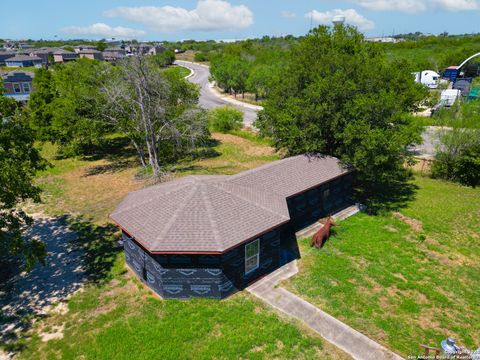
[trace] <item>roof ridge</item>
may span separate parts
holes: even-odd
[[[288,157],[270,162],[258,167],[235,174],[230,176],[230,179],[235,179],[247,174],[255,173],[268,168],[274,167],[281,163],[287,162],[302,155],[296,155],[298,156]]]
[[[218,183],[212,185],[221,190],[242,200],[247,202],[248,203],[267,211],[275,215],[280,217],[285,218],[285,215],[277,213],[277,212],[267,207],[265,207],[258,203],[253,202],[237,193],[228,190],[218,185],[223,183]],[[230,185],[245,188],[251,191],[252,190],[256,191],[257,189],[241,185],[234,184],[230,184]],[[281,197],[278,193],[270,192],[270,194]],[[285,205],[286,204],[286,200],[282,197],[282,201],[285,201]],[[288,216],[287,219],[291,219]]]
[[[176,220],[181,212],[183,212],[184,209],[187,204],[196,192],[198,187],[198,185],[194,183],[194,184],[187,195],[179,205],[177,209],[175,210],[170,218],[166,223],[163,230],[156,236],[156,240],[161,239],[168,233],[173,224]]]
[[[114,213],[120,214],[128,210],[130,210],[137,207],[141,205],[145,205],[155,200],[159,197],[167,195],[191,185],[193,183],[189,182],[185,182],[182,184],[175,184],[180,186],[178,186],[163,193],[153,196],[149,199],[145,201],[140,204],[134,204],[127,207],[118,212],[115,211],[111,214],[116,214]],[[163,183],[148,187],[147,187],[133,191],[128,194],[130,196],[131,194],[138,193],[142,191],[151,190],[152,187],[160,186],[167,183]],[[123,202],[127,200],[127,198],[126,198],[117,206],[121,206]],[[172,181],[171,185],[175,185]],[[182,178],[180,179],[184,179],[186,178]]]
[[[217,223],[213,215],[213,207],[211,203],[209,198],[206,195],[202,190],[201,195],[202,199],[206,207],[207,211],[206,210],[207,217],[210,223],[215,242],[218,247],[223,247],[222,240],[218,230]],[[202,186],[207,186],[207,184],[203,183]]]

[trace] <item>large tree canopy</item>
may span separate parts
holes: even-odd
[[[36,91],[32,93],[28,106],[31,119],[31,126],[36,130],[38,139],[53,141],[61,146],[61,152],[67,155],[72,155],[88,153],[97,146],[101,144],[107,129],[107,125],[101,116],[102,98],[99,94],[101,87],[109,76],[112,67],[107,63],[85,59],[79,59],[78,61],[57,65],[53,70],[37,69],[33,83]]]
[[[34,201],[39,201],[40,189],[33,184],[33,178],[38,170],[44,169],[46,164],[34,147],[34,138],[33,133],[28,126],[27,121],[18,113],[11,113],[11,104],[0,104],[0,112],[4,117],[0,123],[0,257],[1,267],[5,268],[3,262],[11,256],[23,256],[27,270],[38,260],[42,260],[45,255],[44,244],[34,239],[26,239],[21,236],[21,231],[24,226],[31,223],[31,219],[18,207],[21,202],[30,199]]]
[[[370,199],[391,185],[398,185],[406,179],[405,162],[409,160],[408,145],[420,140],[419,129],[413,126],[408,115],[425,96],[425,91],[413,82],[406,64],[389,60],[378,45],[365,42],[362,34],[352,27],[337,26],[333,29],[322,26],[313,30],[297,45],[292,48],[288,56],[287,63],[277,80],[272,86],[257,124],[262,133],[272,137],[276,148],[285,150],[291,155],[303,153],[320,153],[338,157],[356,169],[361,190],[365,199]]]

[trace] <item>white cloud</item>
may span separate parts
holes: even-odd
[[[369,10],[380,11],[399,11],[409,13],[415,13],[424,11],[427,9],[426,0],[353,0],[353,2]]]
[[[146,33],[145,31],[141,30],[118,26],[116,27],[112,27],[106,24],[102,23],[96,23],[89,26],[82,27],[80,26],[72,26],[64,28],[63,31],[70,34],[79,35],[89,35],[103,37],[110,37],[124,39],[128,39],[139,38],[145,35]]]
[[[307,18],[311,18],[315,22],[321,24],[330,25],[334,17],[340,15],[345,17],[345,22],[356,26],[363,31],[367,31],[372,29],[376,26],[373,21],[369,20],[355,10],[353,9],[336,9],[331,11],[321,12],[314,10],[304,15]]]
[[[418,13],[430,10],[462,11],[476,10],[480,10],[480,0],[351,0],[352,2],[369,10],[378,11],[398,11],[408,13]]]
[[[461,11],[480,10],[480,1],[476,0],[432,0],[432,5],[448,11]]]
[[[280,15],[285,18],[295,18],[297,16],[296,13],[289,11],[281,11]]]
[[[145,25],[156,32],[169,33],[184,31],[228,31],[246,28],[253,24],[253,14],[251,10],[244,5],[235,6],[224,0],[199,0],[196,7],[191,10],[179,7],[167,6],[158,7],[152,6],[130,7],[120,7],[109,10],[103,14],[109,17],[121,17],[129,21],[140,23]]]

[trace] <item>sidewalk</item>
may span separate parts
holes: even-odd
[[[232,104],[238,106],[250,109],[256,111],[260,111],[264,109],[262,108],[264,107],[255,105],[240,101],[240,100],[233,99],[227,95],[220,92],[217,89],[214,82],[210,82],[209,85],[210,89],[215,95],[223,100]]]
[[[386,359],[399,360],[403,358],[338,320],[306,301],[288,291],[283,288],[277,286],[281,281],[285,280],[299,272],[295,261],[286,265],[247,288],[248,291],[279,311],[305,322],[309,327],[319,334],[325,339],[338,347],[350,355],[355,359],[369,360]]]

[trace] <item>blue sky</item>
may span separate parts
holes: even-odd
[[[454,34],[480,32],[480,0],[351,0],[341,1],[319,0],[139,0],[83,0],[79,1],[25,0],[20,3],[9,1],[2,4],[0,16],[0,38],[13,38],[52,39],[56,36],[61,39],[76,38],[94,39],[107,38],[136,38],[140,40],[223,39],[241,39],[266,35],[305,34],[312,24],[329,23],[334,15],[344,15],[347,22],[357,26],[369,36],[419,31],[436,34],[445,31]]]

